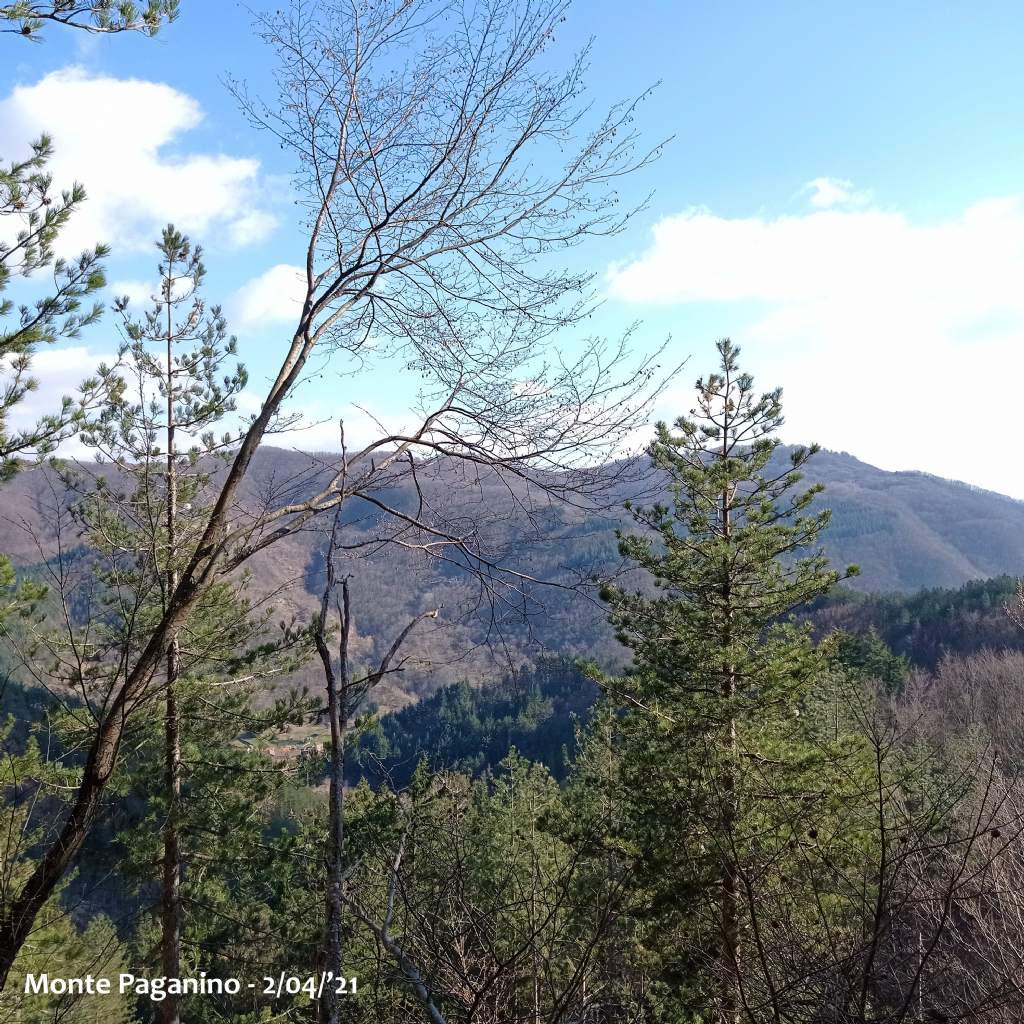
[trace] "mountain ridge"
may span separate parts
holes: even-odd
[[[822,450],[806,465],[805,482],[825,484],[816,506],[832,508],[832,521],[822,538],[825,552],[837,569],[857,563],[862,574],[847,584],[862,592],[909,593],[926,588],[955,588],[973,580],[1024,574],[1024,501],[918,471],[887,471],[842,452]],[[402,626],[426,609],[444,605],[446,621],[418,630],[410,648],[419,668],[382,686],[378,702],[396,707],[432,690],[455,671],[472,683],[495,677],[506,666],[532,660],[540,652],[594,657],[613,665],[625,657],[604,621],[604,611],[598,601],[549,587],[538,588],[533,617],[522,623],[513,612],[496,623],[474,593],[473,584],[450,566],[405,550],[386,548],[354,561],[355,657],[368,662],[380,657]],[[468,523],[485,521],[513,565],[546,582],[590,566],[610,567],[617,563],[615,526],[630,528],[629,515],[618,506],[594,516],[552,504],[527,518],[495,509],[504,492],[492,479],[460,477],[457,465],[437,464],[419,482]],[[250,562],[253,594],[275,593],[274,612],[282,618],[308,616],[316,605],[322,583],[326,537],[320,528],[281,539]],[[24,472],[0,491],[0,548],[27,570],[53,552],[56,542],[45,507],[59,501],[52,472],[44,468]],[[270,493],[291,498],[312,492],[333,453],[306,453],[264,446],[255,459],[241,501],[251,503]],[[365,509],[353,513],[345,528],[358,540],[380,526]],[[407,483],[389,487],[388,501],[398,505],[412,497]],[[791,448],[782,446],[772,458],[783,468]],[[658,492],[659,480],[646,475],[648,498]],[[316,685],[315,669],[303,681]]]

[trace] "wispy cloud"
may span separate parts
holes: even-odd
[[[814,179],[807,183],[801,191],[808,196],[810,205],[817,209],[828,209],[836,207],[860,207],[870,203],[871,193],[865,190],[856,190],[850,180],[823,176]]]

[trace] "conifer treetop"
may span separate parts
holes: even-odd
[[[781,389],[758,393],[751,375],[739,369],[740,349],[727,339],[718,341],[719,369],[696,382],[696,406],[671,424],[660,423],[648,451],[652,464],[666,475],[667,500],[643,507],[627,505],[642,533],[619,532],[620,551],[625,559],[650,573],[663,596],[655,599],[609,587],[605,591],[621,641],[637,650],[637,644],[657,661],[664,656],[664,637],[681,629],[691,636],[686,646],[691,656],[704,637],[727,621],[732,642],[757,636],[774,621],[831,589],[840,579],[857,574],[855,565],[838,572],[830,567],[818,543],[830,520],[830,510],[811,507],[823,485],[801,485],[805,465],[819,449],[817,445],[797,446],[789,453],[788,466],[772,460],[782,441],[776,435],[783,422]],[[659,621],[663,615],[672,620],[671,626]]]
[[[58,24],[96,34],[107,34],[131,31],[154,35],[165,22],[173,21],[179,14],[179,0],[148,0],[144,3],[137,3],[130,0],[18,0],[0,7],[0,32],[15,33],[34,41],[41,40],[44,28],[49,24]]]

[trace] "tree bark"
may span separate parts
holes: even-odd
[[[257,449],[285,395],[301,373],[311,348],[304,318],[303,327],[296,333],[289,353],[261,411],[245,435],[212,510],[203,536],[171,597],[168,608],[99,724],[83,769],[82,780],[61,831],[47,849],[17,897],[4,909],[0,923],[0,992],[4,987],[15,959],[32,930],[37,915],[57,887],[81,847],[99,811],[103,793],[115,769],[121,740],[128,719],[143,698],[156,670],[166,656],[169,641],[212,579],[223,551],[223,534],[228,512]]]
[[[344,866],[344,760],[348,709],[346,703],[350,686],[349,649],[351,614],[348,580],[343,579],[338,669],[336,673],[325,640],[326,622],[330,595],[335,589],[334,557],[337,527],[337,516],[328,551],[327,579],[321,603],[321,616],[316,638],[317,649],[324,666],[331,736],[329,775],[329,833],[326,860],[327,883],[325,901],[325,921],[323,971],[327,978],[319,1010],[320,1020],[325,1024],[340,1024],[340,1004],[335,982],[343,976],[343,945],[342,941]]]
[[[165,821],[161,910],[161,967],[164,978],[179,978],[182,926],[181,877],[181,854],[179,836],[179,817],[181,790],[181,764],[180,725],[176,689],[179,673],[180,651],[177,631],[173,631],[168,642],[166,665],[165,730],[165,792],[167,803],[167,816]],[[175,455],[175,402],[171,290],[174,283],[172,266],[168,266],[168,286],[166,351],[167,369],[166,488],[167,565],[166,574],[166,594],[169,599],[178,586],[177,559],[177,479]],[[180,1024],[179,997],[169,993],[159,1005],[160,1024]]]
[[[725,763],[719,777],[720,797],[722,802],[720,935],[720,985],[719,1008],[721,1024],[739,1024],[739,980],[740,930],[739,919],[739,881],[734,840],[734,833],[738,815],[736,786],[737,734],[734,703],[737,685],[736,667],[731,658],[732,632],[732,568],[727,559],[723,567],[723,648],[728,653],[723,669],[721,691],[727,714],[725,724]],[[727,482],[721,495],[721,527],[723,540],[728,543],[732,537],[732,511],[733,489]],[[721,459],[728,460],[731,450],[729,435],[730,423],[728,407],[723,414]],[[730,387],[729,374],[726,370],[724,388],[727,395]]]
[[[340,1024],[340,1002],[332,982],[344,976],[342,937],[346,873],[344,842],[344,775],[348,717],[356,708],[368,690],[385,676],[406,639],[422,620],[437,617],[440,608],[415,616],[399,634],[374,671],[355,681],[351,674],[350,644],[352,621],[350,588],[347,576],[340,582],[341,598],[338,608],[340,631],[337,669],[326,641],[327,624],[331,595],[338,593],[335,558],[342,513],[340,507],[335,515],[328,548],[325,586],[321,596],[319,621],[314,636],[316,647],[324,669],[331,734],[329,773],[329,833],[325,857],[326,879],[325,904],[325,926],[322,947],[322,971],[328,978],[318,1009],[318,1020],[323,1024]]]

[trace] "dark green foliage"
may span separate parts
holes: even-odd
[[[893,652],[919,667],[934,668],[945,653],[964,656],[987,649],[1024,649],[1024,632],[1016,628],[1004,610],[1016,600],[1016,578],[1004,575],[992,579],[972,581],[957,588],[932,588],[908,594],[860,594],[842,588],[814,603],[806,614],[820,633],[831,632],[837,628],[852,632],[874,631]]]
[[[810,628],[787,621],[788,613],[830,590],[839,579],[816,544],[830,514],[810,507],[821,486],[800,487],[802,469],[816,448],[794,448],[786,470],[770,469],[781,419],[780,390],[758,395],[751,377],[738,369],[736,347],[722,340],[720,371],[696,382],[697,408],[670,427],[660,424],[650,451],[652,463],[670,477],[670,502],[631,510],[643,533],[621,535],[621,554],[652,577],[656,595],[606,588],[611,622],[635,658],[627,675],[605,681],[610,707],[598,720],[594,738],[614,765],[607,785],[623,816],[612,834],[650,895],[661,977],[669,984],[677,1009],[732,1021],[743,985],[760,991],[772,984],[744,954],[741,940],[755,920],[752,884],[777,891],[785,875],[794,823],[827,817],[840,787],[824,784],[843,755],[823,742],[821,699],[831,688],[828,655],[814,643]]]
[[[864,632],[857,633],[837,632],[833,639],[838,664],[858,678],[882,683],[888,693],[897,693],[902,690],[909,670],[908,660],[903,656],[894,654],[873,627]]]
[[[474,776],[493,771],[513,748],[526,758],[546,765],[556,779],[564,779],[576,744],[576,728],[586,721],[598,690],[569,660],[542,657],[534,667],[528,667],[498,683],[475,688],[464,682],[446,686],[422,701],[382,718],[374,727],[362,733],[348,773],[353,782],[365,777],[376,785],[386,779],[399,788],[406,786],[422,759],[434,770],[453,770]]]
[[[500,682],[473,686],[464,682],[446,686],[414,704],[367,722],[354,750],[347,774],[352,784],[364,778],[376,785],[386,779],[400,787],[406,785],[423,759],[435,770],[449,769],[476,776],[491,771],[513,748],[526,758],[543,763],[557,780],[564,781],[575,761],[579,729],[586,726],[601,693],[597,685],[570,660],[543,657],[538,664]],[[836,665],[867,681],[881,681],[890,693],[900,693],[909,670],[908,658],[892,653],[873,628],[863,633],[836,632],[832,643]],[[301,758],[305,777],[310,785],[323,778],[323,759],[310,750]]]

